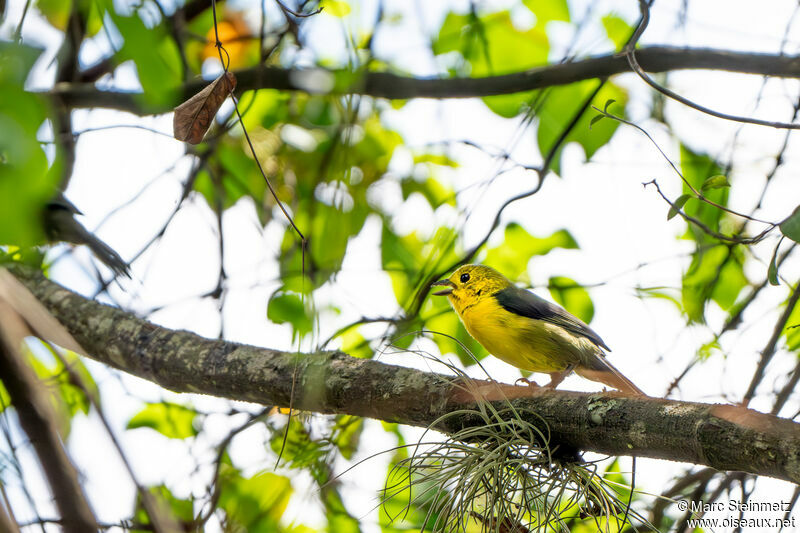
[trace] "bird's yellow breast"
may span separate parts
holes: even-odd
[[[487,296],[462,307],[454,305],[469,334],[493,355],[510,364],[522,369],[537,372],[556,372],[566,369],[569,365],[578,364],[593,357],[597,349],[589,340],[572,334],[560,327],[551,323],[522,316],[508,311],[502,307],[494,297]]]

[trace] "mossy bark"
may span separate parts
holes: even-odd
[[[428,428],[439,420],[435,428],[449,435],[480,420],[466,412],[438,420],[446,414],[476,406],[476,398],[497,403],[498,408],[511,404],[555,444],[569,449],[664,459],[710,466],[722,470],[737,470],[800,483],[800,424],[738,406],[695,403],[644,397],[628,397],[612,393],[592,394],[519,387],[478,380],[467,383],[461,378],[416,370],[353,357],[341,352],[293,353],[204,338],[192,333],[162,328],[122,310],[88,300],[46,279],[40,272],[14,266],[12,272],[74,336],[89,357],[175,391],[206,394],[233,399],[323,413],[344,413]]]

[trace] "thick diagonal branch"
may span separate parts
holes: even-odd
[[[203,338],[192,333],[162,328],[118,309],[86,299],[44,278],[39,272],[16,267],[12,271],[69,331],[94,359],[176,391],[200,393],[270,405],[289,406],[294,371],[297,375],[293,407],[320,413],[345,413],[427,428],[444,415],[474,405],[475,398],[457,378],[352,357],[340,352],[298,354]],[[551,436],[551,444],[615,455],[636,455],[705,465],[724,470],[738,470],[800,482],[800,424],[740,407],[562,391],[540,391],[476,380],[472,385],[491,401],[509,401],[517,407],[536,414],[529,421]],[[440,422],[436,429],[451,434],[464,427],[482,422],[466,413]]]
[[[14,407],[21,427],[27,435],[38,457],[61,515],[63,531],[70,533],[84,533],[98,530],[96,521],[79,481],[77,472],[71,462],[57,431],[57,423],[48,399],[32,369],[25,362],[20,349],[23,338],[30,334],[26,325],[5,300],[0,298],[0,377]]]
[[[457,98],[480,97],[521,92],[611,76],[630,71],[627,60],[623,55],[609,54],[571,62],[545,66],[521,72],[481,78],[418,78],[383,72],[365,72],[361,74],[343,71],[313,70],[298,70],[261,66],[235,72],[238,82],[238,92],[263,88],[297,91],[329,91],[335,94],[359,94],[392,99],[431,98]],[[636,51],[636,59],[643,70],[653,73],[687,69],[706,69],[789,78],[800,78],[800,57],[774,54],[747,53],[705,48],[694,49],[659,46],[650,46]],[[100,90],[90,83],[66,83],[57,85],[50,91],[51,95],[70,108],[108,108],[122,110],[141,115],[170,112],[171,106],[145,106],[140,93],[117,90]],[[206,84],[202,79],[180,87],[181,102],[200,91]],[[354,80],[343,84],[336,79]]]

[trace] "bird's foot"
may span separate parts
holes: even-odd
[[[550,377],[550,382],[543,388],[550,389],[555,389],[572,371],[574,367],[570,366],[568,368],[562,371],[554,372],[549,373]]]
[[[540,386],[535,382],[526,378],[523,377],[519,378],[515,381],[515,386],[519,384],[521,382],[526,385],[530,387],[534,387],[539,388]]]

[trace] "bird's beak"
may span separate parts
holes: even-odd
[[[456,287],[455,283],[454,283],[448,279],[445,279],[432,283],[433,286],[444,286],[448,288],[432,293],[435,295],[447,295],[451,294]]]

